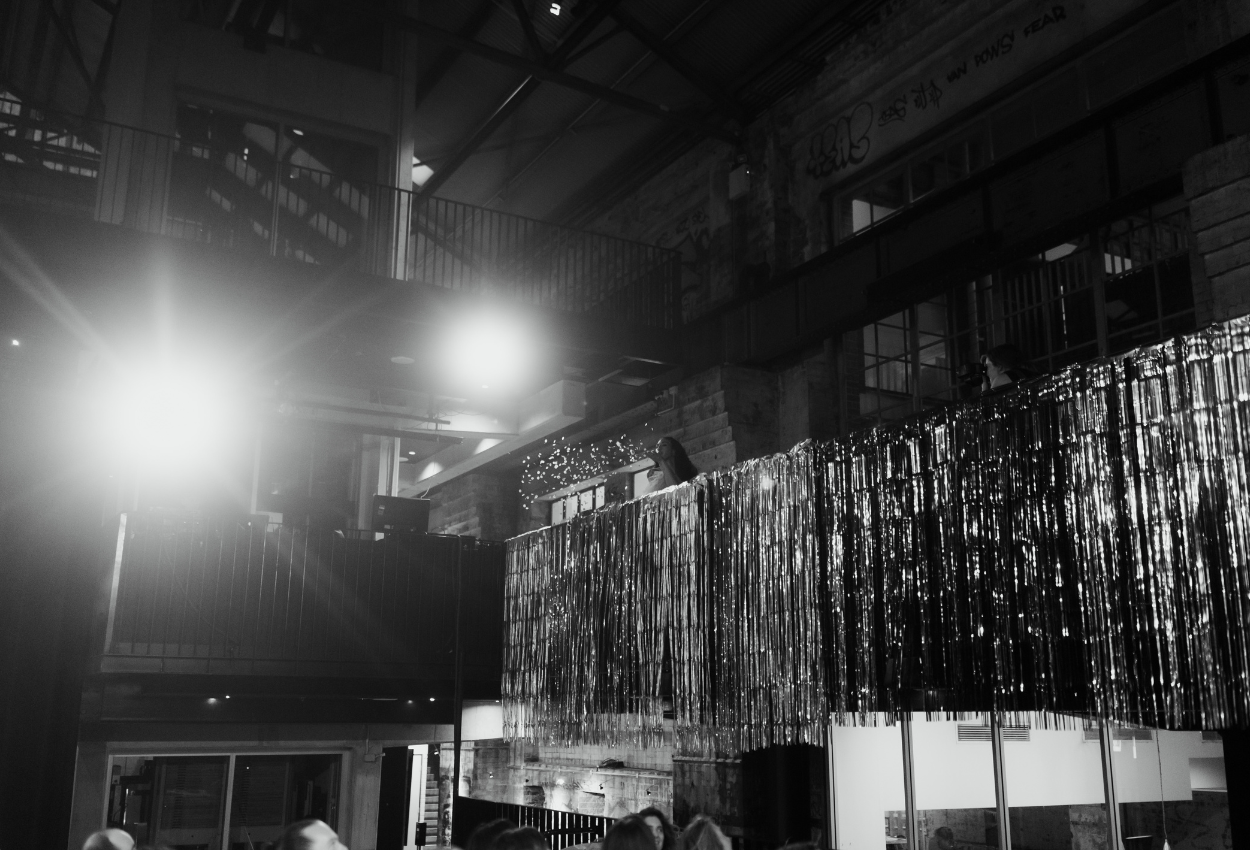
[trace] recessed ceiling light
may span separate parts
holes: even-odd
[[[20,340],[16,339],[12,339],[11,341],[11,345],[15,347],[20,346]]]
[[[397,365],[411,365],[415,362],[414,358],[401,355],[390,357],[391,362]]]
[[[408,455],[415,455],[416,453],[415,451],[411,450],[408,453]]]
[[[429,701],[434,702],[435,700],[435,698],[430,696]]]

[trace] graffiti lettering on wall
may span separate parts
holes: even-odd
[[[1017,30],[1013,27],[971,54],[972,70],[983,67],[1011,53],[1015,46]],[[1064,5],[1055,5],[1041,15],[1031,20],[1020,28],[1020,33],[1025,39],[1034,36],[1051,26],[1068,19]],[[945,74],[948,85],[969,74],[969,59],[964,59]]]
[[[1065,7],[1061,5],[1056,5],[1039,17],[1034,19],[1022,29],[1023,36],[1027,38],[1042,31],[1046,27],[1067,19]]]
[[[809,146],[809,159],[806,170],[812,177],[822,177],[863,161],[868,154],[871,144],[869,135],[873,122],[873,107],[864,101],[848,113],[831,122],[812,136]]]
[[[662,233],[657,241],[660,246],[676,250],[681,256],[682,277],[681,290],[683,302],[702,289],[709,272],[711,236],[708,211],[704,208],[697,208],[680,220],[673,228]]]
[[[911,107],[917,110],[925,110],[929,108],[939,108],[943,91],[932,78],[927,82],[922,82],[907,92],[911,99]],[[908,96],[904,95],[889,101],[883,109],[877,123],[879,127],[898,121],[904,121],[908,113]]]
[[[907,112],[907,102],[905,97],[898,97],[888,103],[882,110],[877,122],[879,126],[884,126],[892,122],[905,120]]]

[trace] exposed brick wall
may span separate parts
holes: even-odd
[[[471,473],[455,479],[440,487],[431,494],[430,532],[471,536],[489,540],[503,540],[516,535],[518,528],[519,500],[519,474],[489,474]]]
[[[682,381],[676,388],[676,405],[674,409],[657,415],[647,423],[649,429],[658,435],[669,435],[680,441],[700,472],[716,471],[748,459],[773,453],[779,450],[777,377],[773,373],[733,366],[719,366]]]
[[[1200,324],[1250,313],[1250,136],[1240,136],[1192,158],[1186,165],[1183,176],[1186,196],[1189,200],[1196,255],[1200,258],[1205,280],[1199,278],[1195,288],[1197,317]]]

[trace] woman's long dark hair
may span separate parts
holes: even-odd
[[[602,850],[655,850],[655,844],[651,830],[640,815],[628,815],[614,824],[604,837],[602,844]]]
[[[698,471],[691,461],[685,449],[679,441],[671,437],[662,437],[661,442],[668,441],[673,453],[672,460],[673,471],[680,483],[684,483],[699,475]]]
[[[653,806],[649,806],[638,812],[637,816],[645,821],[649,817],[654,817],[660,822],[664,835],[662,850],[675,850],[677,831],[673,824],[663,811]]]

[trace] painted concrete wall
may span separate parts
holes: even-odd
[[[744,152],[752,168],[751,192],[735,201],[728,198],[727,177],[737,153],[721,142],[703,142],[591,223],[591,228],[673,248],[683,254],[683,308],[687,317],[696,316],[829,249],[826,197],[886,163],[901,150],[1011,99],[1012,85],[1055,64],[1083,55],[1094,37],[1110,45],[1146,4],[1140,0],[1009,0],[960,0],[948,3],[901,2],[885,4],[878,17],[837,50],[819,76],[764,112],[747,130]],[[1183,0],[1168,11],[1177,35],[1170,57],[1157,57],[1157,70],[1192,61],[1250,31],[1250,7],[1234,0]],[[1106,69],[1106,79],[1126,92],[1146,79],[1118,78],[1114,64]]]
[[[1250,312],[1250,136],[1240,136],[1195,157],[1186,164],[1184,175],[1185,192],[1190,204],[1191,221],[1196,243],[1196,254],[1200,260],[1201,285],[1196,287],[1196,306],[1200,323],[1223,320]]]

